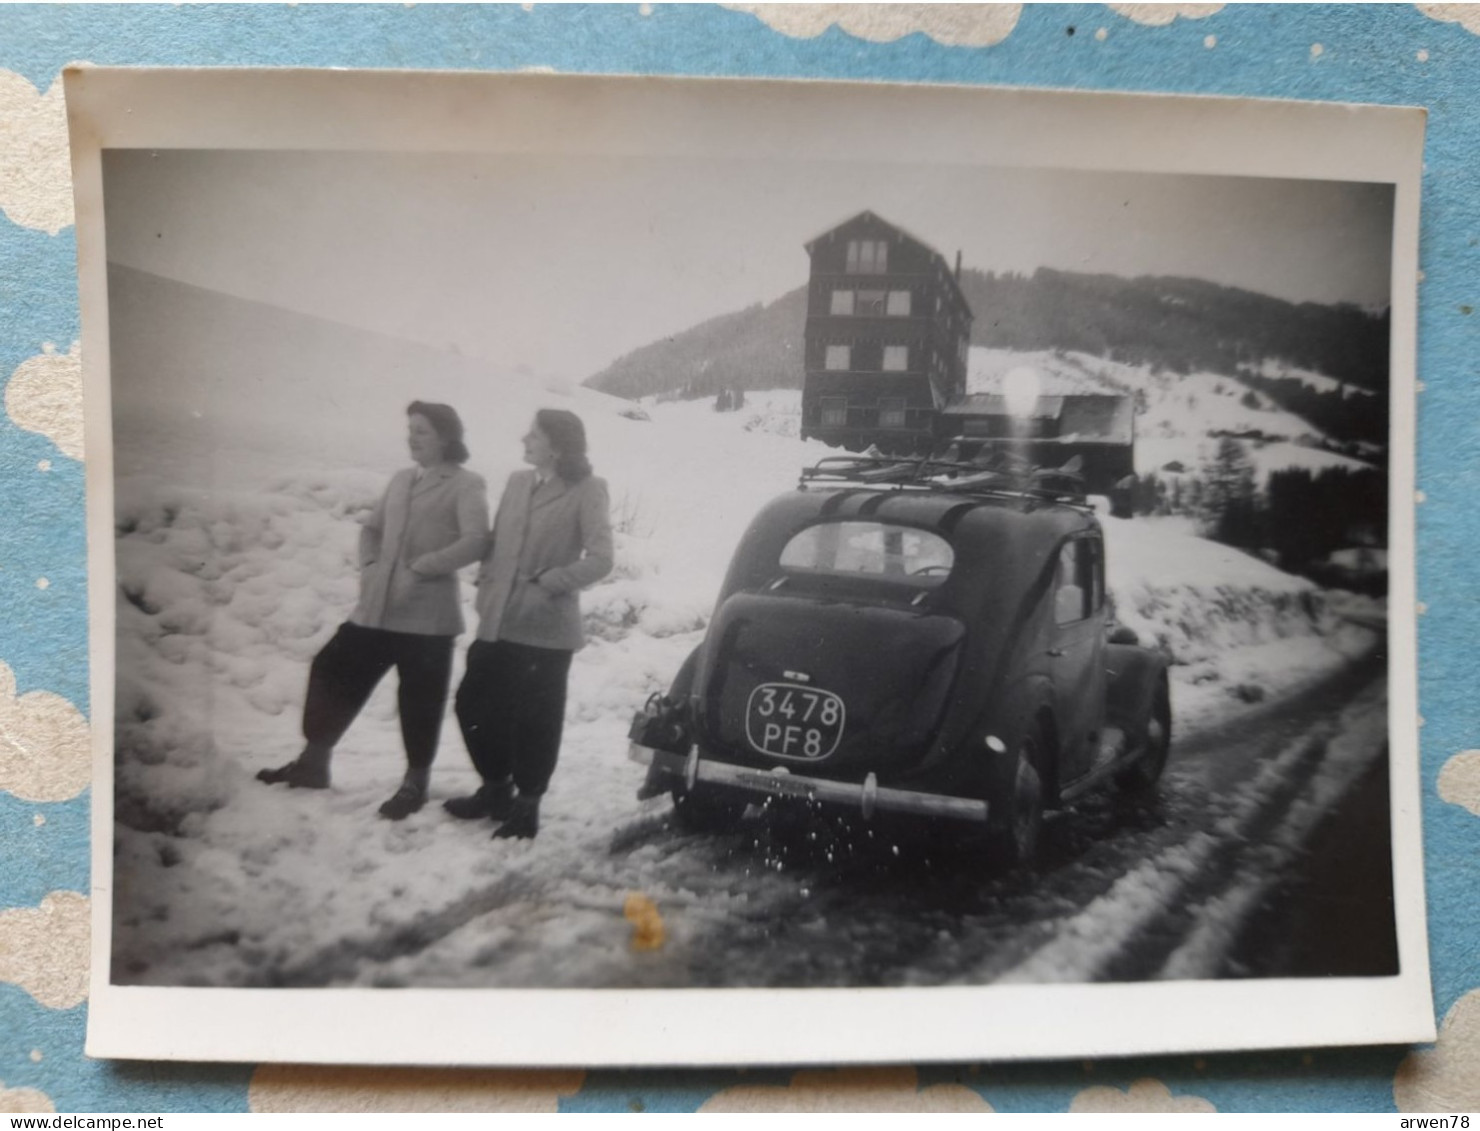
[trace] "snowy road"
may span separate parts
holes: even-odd
[[[1050,822],[1047,859],[1036,874],[1000,875],[943,836],[913,830],[857,829],[781,815],[753,818],[735,832],[705,836],[681,834],[659,812],[627,823],[603,843],[593,837],[557,876],[547,866],[506,872],[444,909],[387,931],[369,945],[330,949],[324,962],[296,968],[292,981],[433,985],[518,985],[538,969],[541,984],[627,986],[838,986],[1214,977],[1248,972],[1240,944],[1245,927],[1276,885],[1301,869],[1303,847],[1320,820],[1387,751],[1381,660],[1369,657],[1310,690],[1179,741],[1157,802],[1149,807],[1100,796]],[[647,953],[632,950],[621,910],[625,891],[652,892],[667,935],[663,946]],[[611,947],[605,962],[592,962],[597,937]]]

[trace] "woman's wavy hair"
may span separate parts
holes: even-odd
[[[443,460],[461,465],[471,457],[463,439],[464,429],[461,421],[455,410],[450,405],[418,401],[411,402],[406,411],[408,416],[421,415],[429,422],[443,443]]]
[[[578,483],[591,475],[593,469],[587,457],[587,440],[584,425],[577,415],[566,410],[545,408],[537,411],[534,424],[549,440],[557,455],[554,470],[568,484]]]

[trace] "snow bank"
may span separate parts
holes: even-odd
[[[1107,548],[1107,580],[1120,621],[1167,650],[1179,664],[1194,664],[1218,658],[1233,649],[1316,632],[1323,613],[1319,590],[1308,580],[1285,573],[1237,549],[1193,536],[1189,520],[1176,518],[1104,519]]]
[[[1256,702],[1313,682],[1374,647],[1384,614],[1382,603],[1350,594],[1331,595],[1307,579],[1285,573],[1237,549],[1194,536],[1189,518],[1103,519],[1107,545],[1107,583],[1119,622],[1135,630],[1142,641],[1162,647],[1173,659],[1174,701],[1180,729],[1209,724],[1234,709],[1236,702]]]
[[[269,492],[204,491],[138,478],[119,480],[116,493],[117,629],[116,721],[118,819],[130,827],[178,831],[185,816],[219,809],[231,800],[243,775],[217,749],[223,699],[264,716],[279,717],[299,704],[305,665],[332,632],[355,595],[353,520],[367,514],[384,483],[373,475],[340,472],[282,483]]]

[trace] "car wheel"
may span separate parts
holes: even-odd
[[[733,800],[723,795],[701,789],[695,790],[680,788],[672,792],[675,825],[687,832],[709,832],[722,831],[736,824],[743,815],[747,806],[745,802]]]
[[[1020,748],[1009,802],[1010,810],[1007,821],[995,829],[990,836],[994,857],[1006,866],[1032,865],[1036,861],[1043,822],[1044,806],[1043,787],[1040,767],[1045,745],[1036,727],[1024,739]]]
[[[1164,679],[1158,687],[1146,728],[1144,747],[1141,755],[1134,764],[1116,776],[1116,783],[1123,791],[1144,793],[1152,789],[1160,779],[1169,757],[1171,734],[1171,715],[1168,686]]]

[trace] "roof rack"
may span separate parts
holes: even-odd
[[[1089,507],[1081,471],[1082,462],[1077,455],[1061,468],[1039,468],[1022,460],[999,452],[974,460],[961,460],[948,451],[944,456],[904,457],[868,452],[856,455],[826,457],[800,471],[799,488],[812,484],[850,484],[869,487],[972,495],[988,498]]]

